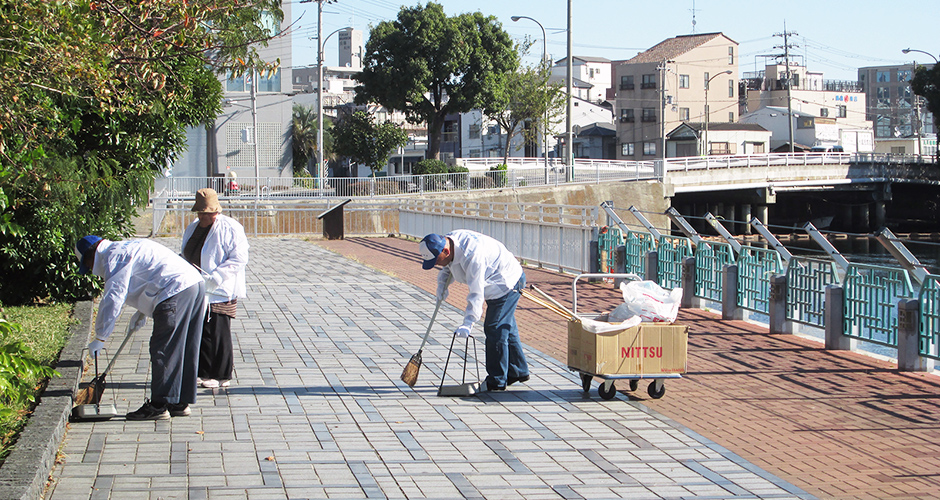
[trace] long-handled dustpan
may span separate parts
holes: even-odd
[[[460,384],[444,386],[447,375],[447,370],[457,336],[455,332],[452,341],[443,372],[437,396],[442,397],[465,397],[477,395],[481,392],[481,383],[478,357],[477,342],[475,338],[471,336],[466,337],[463,353],[463,366]],[[474,353],[477,381],[467,382],[467,369],[469,348],[471,338],[473,341]]]
[[[117,409],[114,404],[101,405],[101,399],[106,386],[106,376],[132,335],[137,330],[129,324],[127,334],[103,372],[98,373],[97,354],[95,358],[95,369],[96,375],[85,388],[81,389],[74,399],[77,404],[72,408],[72,419],[76,421],[91,421],[108,420],[118,415]]]

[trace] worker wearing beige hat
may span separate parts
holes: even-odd
[[[211,188],[204,188],[197,191],[192,211],[197,213],[197,218],[185,229],[182,240],[182,257],[202,270],[206,283],[206,296],[210,304],[208,318],[204,326],[198,366],[199,383],[204,387],[212,388],[230,385],[234,367],[234,358],[231,329],[231,321],[236,316],[237,299],[246,297],[246,286],[245,269],[248,262],[249,245],[242,225],[232,218],[221,214],[222,210],[216,191]]]

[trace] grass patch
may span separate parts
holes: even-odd
[[[43,366],[52,368],[58,360],[59,354],[69,338],[69,327],[73,321],[71,317],[72,304],[57,304],[52,305],[21,307],[5,307],[0,310],[7,321],[20,324],[22,328],[0,333],[0,349],[20,344],[23,348],[15,350]],[[19,433],[26,424],[29,415],[35,406],[34,400],[42,391],[49,377],[37,375],[28,376],[18,380],[32,392],[26,394],[12,395],[13,389],[6,388],[0,402],[0,464],[11,451]],[[0,363],[0,370],[16,370],[16,367],[8,363]]]

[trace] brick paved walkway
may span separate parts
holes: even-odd
[[[766,328],[741,321],[722,321],[718,315],[696,309],[680,311],[680,321],[690,325],[689,372],[680,380],[666,382],[666,395],[660,400],[649,399],[643,387],[628,397],[676,421],[724,447],[757,466],[820,498],[853,499],[940,499],[940,378],[935,374],[899,373],[895,364],[856,353],[826,351],[815,341],[792,335],[769,335]],[[436,272],[420,270],[416,242],[397,238],[355,239],[315,242],[322,246],[434,293]],[[564,319],[523,298],[517,316],[524,343],[564,363],[566,352],[566,329]],[[572,277],[535,269],[526,269],[528,280],[570,307]],[[598,286],[578,284],[579,311],[609,310],[621,300],[610,285]],[[462,310],[466,296],[454,285],[447,301]]]
[[[527,347],[532,379],[507,391],[468,398],[440,398],[436,394],[451,333],[463,316],[457,307],[443,307],[426,350],[418,384],[412,389],[398,380],[405,362],[418,348],[433,309],[433,272],[418,270],[414,244],[392,239],[347,241],[326,245],[395,274],[394,278],[298,238],[250,239],[249,298],[239,302],[239,315],[232,324],[236,339],[235,381],[231,388],[201,389],[191,415],[162,421],[128,422],[123,417],[101,422],[74,422],[69,426],[46,499],[247,499],[363,498],[396,499],[677,499],[754,498],[811,500],[812,496],[650,408],[680,403],[690,391],[679,383],[667,383],[666,397],[648,407],[620,396],[608,401],[583,394],[576,376],[547,354]],[[148,332],[137,332],[109,374],[104,403],[113,402],[121,413],[137,408],[148,393]],[[524,303],[519,317],[531,346],[561,355],[559,319]],[[561,298],[568,278],[531,270],[530,277]],[[122,332],[132,312],[125,310],[116,331]],[[602,299],[600,288],[594,298],[586,297],[585,305]],[[179,241],[160,240],[177,250]],[[728,368],[716,364],[708,369],[719,372]]]

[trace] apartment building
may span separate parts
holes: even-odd
[[[598,104],[608,100],[612,82],[612,64],[610,60],[602,57],[594,57],[572,56],[572,96],[590,102]],[[561,85],[566,88],[567,58],[563,58],[554,63],[549,83]]]
[[[912,64],[900,65],[864,67],[858,69],[858,79],[868,104],[865,110],[867,119],[873,122],[876,152],[884,153],[933,155],[937,150],[937,132],[934,127],[933,115],[926,108],[923,98],[913,94],[910,84],[914,68]],[[925,67],[932,68],[932,63]]]
[[[686,122],[736,122],[738,114],[738,43],[721,33],[707,33],[678,36],[666,40],[628,60],[614,62],[616,87],[615,118],[617,127],[618,159],[646,160],[664,157],[666,134]],[[705,145],[704,150],[709,151],[711,145]]]

